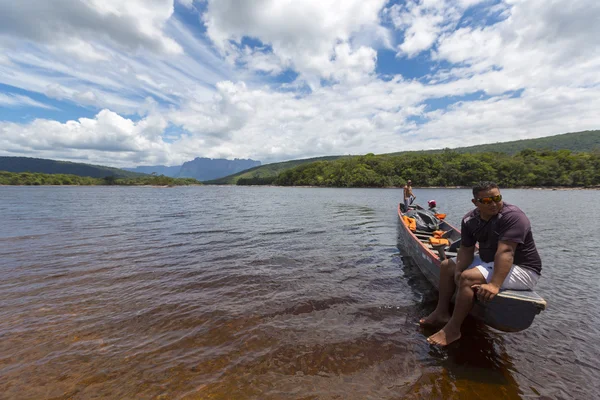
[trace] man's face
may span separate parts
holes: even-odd
[[[499,213],[503,206],[503,201],[501,200],[496,202],[492,200],[495,196],[499,196],[500,192],[498,188],[493,188],[488,190],[484,190],[477,193],[476,198],[472,200],[473,204],[479,209],[481,216],[486,218],[491,217]]]

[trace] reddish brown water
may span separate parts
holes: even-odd
[[[600,323],[597,264],[593,242],[575,236],[585,228],[587,237],[600,237],[597,223],[589,223],[591,215],[598,215],[598,192],[568,192],[576,201],[566,199],[565,192],[504,191],[506,200],[522,205],[533,221],[535,235],[544,261],[544,275],[538,289],[550,304],[527,331],[515,334],[498,333],[469,320],[464,327],[461,341],[445,350],[428,345],[416,321],[434,307],[435,293],[410,262],[398,255],[395,208],[400,191],[261,188],[24,188],[0,187],[0,254],[2,277],[0,284],[0,399],[439,399],[597,398],[600,391],[598,330]],[[468,208],[468,190],[421,190],[420,197],[435,198],[454,224]],[[581,209],[571,214],[576,221],[557,222],[552,216],[557,204],[571,203]]]

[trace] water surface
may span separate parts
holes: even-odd
[[[91,398],[140,399],[360,399],[599,398],[600,382],[598,330],[600,325],[597,242],[600,191],[502,190],[506,201],[519,205],[529,215],[545,268],[537,290],[550,304],[527,331],[515,334],[499,333],[468,319],[460,342],[446,350],[429,346],[416,322],[435,307],[435,292],[398,249],[396,205],[402,190],[384,189],[335,189],[247,187],[133,188],[113,187],[0,187],[0,399],[87,399]],[[419,202],[434,198],[454,225],[470,207],[468,189],[414,189]]]

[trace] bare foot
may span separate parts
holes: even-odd
[[[450,316],[448,313],[444,313],[435,311],[428,316],[419,320],[419,324],[422,326],[443,326],[450,320]]]
[[[456,332],[447,332],[442,329],[433,335],[427,338],[428,343],[441,346],[446,346],[460,339],[461,335],[460,331]]]

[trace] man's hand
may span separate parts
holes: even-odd
[[[476,294],[479,301],[486,302],[491,301],[498,293],[500,291],[499,287],[493,284],[489,283],[490,284],[479,284],[471,286],[472,289],[476,290]]]

